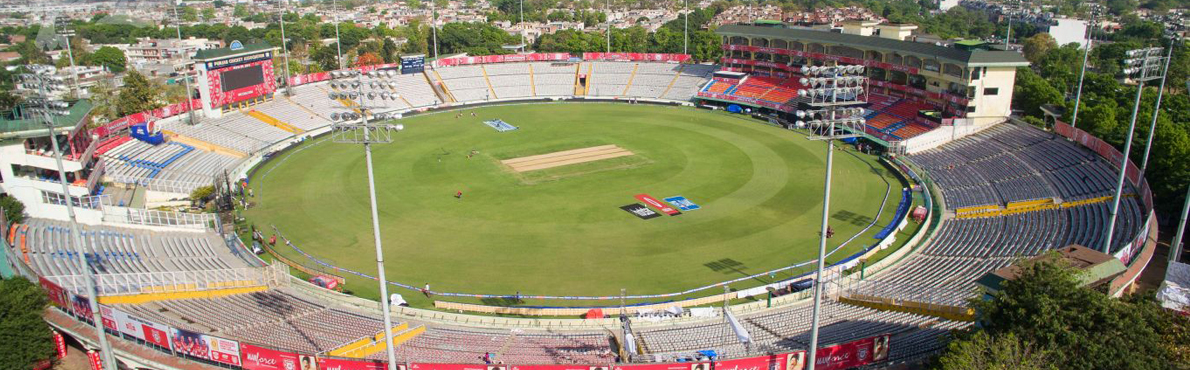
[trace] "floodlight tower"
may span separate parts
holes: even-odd
[[[362,72],[358,70],[332,71],[332,78],[342,79],[355,77],[356,81],[353,85],[357,90],[357,106],[354,112],[332,114],[332,140],[337,143],[354,144],[363,144],[369,191],[371,215],[377,266],[377,278],[379,282],[380,300],[385,328],[384,333],[389,370],[397,370],[397,365],[393,339],[390,300],[388,292],[379,222],[371,148],[371,144],[387,144],[392,142],[392,134],[403,130],[403,125],[389,125],[382,122],[388,116],[384,114],[373,114],[364,103],[364,95],[362,91]],[[374,118],[376,122],[369,122],[369,118]]]
[[[86,292],[82,295],[89,299],[89,308],[92,313],[92,322],[96,331],[102,363],[105,368],[116,369],[117,363],[105,333],[98,301],[98,292],[95,275],[80,236],[79,227],[74,209],[74,199],[70,192],[62,157],[55,130],[56,117],[70,114],[66,109],[70,107],[66,102],[53,100],[49,96],[46,87],[50,85],[60,85],[64,83],[60,77],[42,75],[38,73],[23,74],[21,78],[36,85],[39,89],[40,97],[29,101],[34,110],[41,112],[48,132],[57,167],[58,175],[70,224],[69,228],[72,243],[79,257],[79,264],[82,271]]]
[[[194,110],[191,104],[192,99],[190,82],[189,65],[188,63],[184,65],[185,69],[183,75],[184,84],[186,92],[185,95],[185,102],[188,115],[188,123],[192,125],[195,124]],[[188,53],[185,52],[185,48],[181,45],[183,41],[182,39],[180,18],[178,12],[177,2],[174,2],[173,9],[175,23],[177,32],[178,48],[182,50],[184,57],[189,57]]]
[[[853,65],[852,66],[814,67],[808,66],[803,68],[802,72],[806,77],[799,82],[807,88],[798,91],[798,96],[805,100],[812,109],[798,110],[795,114],[798,118],[796,125],[800,127],[811,126],[818,134],[812,139],[826,141],[826,159],[824,193],[816,273],[814,281],[813,292],[814,302],[813,306],[808,368],[810,370],[815,368],[823,284],[823,272],[825,264],[833,159],[833,140],[860,137],[866,124],[863,117],[864,110],[859,107],[866,104],[867,84],[863,66]]]
[[[1169,265],[1177,261],[1181,255],[1183,235],[1187,221],[1188,214],[1190,214],[1190,185],[1187,185],[1187,191],[1182,212],[1176,232],[1170,248],[1170,254],[1168,259],[1167,270]],[[1190,91],[1190,79],[1187,79],[1186,84],[1187,89]]]
[[[337,60],[339,69],[344,69],[344,64],[342,58],[341,41],[339,27],[340,20],[338,19],[337,4],[337,0],[332,0],[332,18],[334,21],[336,41],[337,53]]]
[[[289,54],[287,44],[287,39],[285,33],[285,24],[284,17],[287,12],[287,0],[280,0],[281,5],[279,19],[280,22],[281,40],[283,56],[285,76],[285,96],[292,96],[292,92],[290,84]]]
[[[1165,59],[1164,66],[1162,70],[1158,92],[1157,100],[1156,100],[1151,122],[1140,169],[1140,173],[1142,178],[1146,172],[1151,148],[1155,133],[1156,125],[1159,115],[1167,76],[1174,49],[1176,45],[1177,36],[1174,34],[1169,34],[1170,40],[1170,44]]]
[[[1126,174],[1141,97],[1143,93],[1145,82],[1163,78],[1164,74],[1161,68],[1162,61],[1166,58],[1161,55],[1165,48],[1160,47],[1152,47],[1130,50],[1126,52],[1125,67],[1123,71],[1125,77],[1131,76],[1138,84],[1134,105],[1122,157],[1119,164],[1119,174],[1108,221],[1106,226],[1107,230],[1103,243],[1102,252],[1107,254],[1111,253],[1112,240]]]
[[[1081,100],[1081,94],[1090,50],[1093,45],[1094,39],[1093,40],[1095,26],[1100,13],[1100,8],[1098,4],[1091,4],[1091,21],[1087,32],[1086,43],[1084,49],[1084,53],[1080,69],[1079,80],[1075,98],[1075,106],[1073,110],[1073,114],[1071,120],[1071,128],[1076,127]]]

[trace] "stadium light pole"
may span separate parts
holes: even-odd
[[[1175,45],[1175,38],[1171,35],[1169,48],[1168,48],[1164,66],[1162,70],[1162,74],[1151,122],[1140,169],[1140,173],[1142,178],[1146,172],[1150,153],[1155,132],[1155,126],[1159,117],[1163,94],[1169,67]]]
[[[438,50],[437,29],[436,18],[437,20],[436,4],[431,0],[431,7],[432,23],[431,21],[432,32],[434,59],[436,60],[438,57]]]
[[[1188,213],[1190,213],[1190,185],[1188,185],[1186,196],[1181,214],[1179,223],[1174,238],[1170,247],[1170,251],[1168,259],[1167,267],[1178,260],[1181,254],[1182,240],[1184,231],[1187,221]],[[1188,85],[1190,85],[1190,81],[1188,81]]]
[[[191,104],[191,87],[189,83],[190,78],[188,64],[184,66],[183,82],[186,90],[185,97],[186,106],[188,114],[188,123],[192,125],[195,123],[193,110]],[[182,40],[180,18],[178,14],[177,2],[174,2],[173,9],[175,24],[176,24],[177,36],[179,47],[185,54],[185,49],[181,47]]]
[[[93,312],[91,319],[97,335],[101,359],[105,368],[116,369],[117,365],[110,345],[107,339],[98,302],[98,292],[94,273],[86,256],[86,250],[82,242],[79,231],[79,226],[74,208],[74,197],[70,194],[65,172],[61,150],[58,143],[55,128],[55,115],[65,115],[64,109],[69,106],[64,102],[51,100],[44,86],[49,83],[44,76],[33,73],[25,76],[34,81],[38,86],[41,97],[40,102],[41,107],[55,159],[60,183],[70,225],[71,240],[79,257],[79,265],[83,273],[86,292],[82,295],[88,298],[89,309]]]
[[[339,69],[345,68],[342,57],[341,42],[339,27],[340,22],[338,18],[337,7],[337,0],[332,0],[332,17],[334,21],[336,41],[337,55],[337,60]]]
[[[689,19],[688,0],[683,0],[684,22],[684,33],[683,54],[688,54],[688,23]]]
[[[1090,27],[1087,32],[1086,43],[1080,71],[1075,100],[1075,104],[1071,121],[1071,127],[1076,128],[1079,110],[1081,103],[1081,95],[1089,56],[1089,52],[1093,44],[1093,33],[1099,12],[1097,5],[1093,4],[1092,15]]]
[[[1178,226],[1174,238],[1170,247],[1170,253],[1168,259],[1167,267],[1178,260],[1181,256],[1182,242],[1184,230],[1186,226],[1188,213],[1190,213],[1190,183],[1187,186],[1187,193],[1184,202],[1183,208]],[[1187,89],[1190,91],[1190,79],[1187,79],[1186,84]]]
[[[287,46],[287,39],[285,33],[285,25],[284,16],[287,11],[287,0],[280,0],[282,5],[279,18],[280,18],[281,43],[282,43],[285,77],[285,92],[286,96],[292,96],[292,93],[290,83],[289,54]]]
[[[826,141],[826,164],[825,168],[823,202],[818,253],[813,289],[813,304],[808,369],[814,370],[818,345],[819,327],[825,263],[833,163],[833,140],[859,137],[865,124],[862,116],[863,110],[855,107],[866,104],[866,78],[863,74],[865,68],[860,66],[812,67],[808,66],[802,69],[804,75],[813,77],[801,79],[802,85],[811,87],[798,91],[799,97],[815,110],[800,110],[795,113],[799,119],[795,125],[802,127],[809,125],[819,129],[825,128],[826,131],[810,139]]]
[[[520,36],[522,48],[522,52],[525,44],[525,30],[523,12],[523,0],[519,0],[519,16]]]
[[[392,142],[392,134],[403,130],[403,125],[389,125],[369,123],[370,110],[364,104],[362,73],[358,69],[338,72],[332,72],[332,77],[345,78],[355,77],[357,82],[358,100],[358,111],[342,114],[332,113],[332,141],[337,143],[362,144],[364,149],[368,184],[371,216],[377,265],[377,279],[379,283],[380,301],[383,315],[385,344],[388,361],[387,366],[389,370],[398,370],[393,339],[390,300],[388,293],[381,236],[380,231],[374,172],[371,151],[371,144],[386,144]],[[385,113],[371,115],[377,122],[388,118]]]
[[[65,43],[71,68],[71,75],[73,83],[74,96],[77,98],[81,98],[81,89],[77,74],[75,61],[73,57],[73,53],[70,42],[70,37],[74,35],[74,32],[70,30],[64,25],[59,32],[59,35],[63,36]]]
[[[1108,220],[1102,252],[1111,255],[1111,246],[1123,188],[1126,176],[1129,159],[1140,102],[1145,82],[1161,78],[1160,64],[1163,58],[1161,54],[1164,48],[1158,47],[1130,50],[1126,52],[1125,67],[1124,71],[1125,76],[1135,76],[1138,86],[1124,148],[1119,167],[1119,173]]]

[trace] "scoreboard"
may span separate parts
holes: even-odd
[[[410,56],[401,56],[401,73],[403,74],[420,73],[424,71],[425,63],[425,55],[410,55]]]

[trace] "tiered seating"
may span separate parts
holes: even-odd
[[[112,181],[126,183],[133,183],[159,189],[167,188],[171,191],[187,193],[195,188],[211,184],[212,178],[234,164],[237,158],[216,153],[198,150],[188,145],[173,142],[156,146],[134,140],[129,141],[105,154],[107,178]]]
[[[441,76],[447,87],[456,100],[462,102],[487,100],[497,98],[492,96],[480,65],[466,65],[464,66],[459,66],[440,68],[435,70],[437,74]]]
[[[908,139],[929,131],[933,128],[916,121],[918,111],[930,109],[929,105],[909,99],[900,99],[875,93],[868,95],[869,107],[869,112],[866,116],[869,129],[888,136],[894,140]]]
[[[92,270],[100,274],[181,271],[195,271],[243,267],[243,263],[230,256],[230,252],[217,236],[200,233],[172,232],[150,232],[142,230],[80,225],[80,238],[83,244],[85,258],[91,261]],[[26,241],[32,267],[42,276],[71,275],[81,274],[80,255],[72,240],[67,224],[63,222],[35,219],[28,221]]]
[[[1108,195],[1112,188],[1111,168],[1092,153],[1060,138],[1033,128],[1003,124],[927,152],[911,156],[911,160],[926,168],[941,189],[948,208],[954,208],[1042,197],[1062,198],[1072,196],[1082,199]],[[915,291],[928,293],[934,303],[961,305],[975,293],[974,280],[986,273],[1009,264],[1018,256],[1029,256],[1072,244],[1078,244],[1098,249],[1102,247],[1109,210],[1107,202],[981,218],[947,220],[928,246],[893,271],[871,279],[879,283],[870,294],[893,296]],[[1137,237],[1145,212],[1133,196],[1122,199],[1112,244],[1114,250]]]
[[[531,331],[519,333],[499,332],[468,328],[433,328],[405,343],[397,353],[403,360],[414,361],[454,363],[479,363],[485,353],[499,354],[497,360],[509,363],[564,363],[583,364],[606,363],[611,362],[613,356],[608,335],[603,333],[573,333],[559,334]],[[371,356],[377,359],[384,358],[384,351]]]
[[[529,74],[528,65],[523,63],[505,63],[503,64],[494,64],[482,66],[487,71],[488,77],[497,96],[502,99],[530,97],[533,96],[533,82],[528,78]]]
[[[697,94],[698,89],[704,85],[710,79],[712,74],[719,68],[715,65],[695,64],[686,64],[680,71],[677,78],[669,89],[661,98],[670,100],[687,101]]]
[[[307,106],[305,110],[295,102],[287,99],[277,99],[272,102],[266,103],[253,108],[281,121],[303,130],[308,131],[322,127],[330,124],[330,121],[325,117],[313,113],[316,111],[313,106]]]
[[[116,148],[133,139],[129,136],[114,136],[109,138],[108,138],[98,144],[94,153],[95,156],[100,156],[111,150]]]
[[[528,64],[532,70],[535,87],[536,96],[566,96],[573,95],[577,68],[575,63],[564,63],[534,62]]]
[[[631,97],[652,98],[657,98],[661,96],[670,85],[672,83],[676,84],[675,79],[681,78],[678,74],[684,67],[678,64],[646,63],[638,63],[637,71],[632,83],[629,87],[626,95]]]

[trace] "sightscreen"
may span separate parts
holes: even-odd
[[[225,92],[234,90],[263,83],[263,72],[261,64],[253,66],[227,71],[220,74],[222,89]]]

